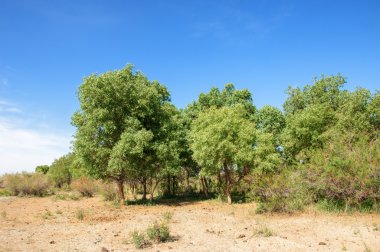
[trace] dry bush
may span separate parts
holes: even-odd
[[[100,192],[103,197],[105,201],[111,201],[118,202],[119,200],[118,192],[115,184],[113,183],[104,183],[101,185]]]
[[[20,173],[22,174],[16,173],[18,174],[8,174],[4,176],[4,183],[5,187],[10,194],[16,196],[30,195],[37,196],[42,196],[46,195],[49,191],[50,185],[47,179],[43,174],[37,173]]]
[[[91,179],[87,177],[82,177],[72,182],[71,186],[74,190],[78,191],[81,195],[87,197],[91,197],[95,194],[97,190],[97,186],[94,180]]]

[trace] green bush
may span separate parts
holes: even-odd
[[[87,197],[92,197],[95,193],[97,191],[97,187],[95,181],[87,177],[82,177],[72,182],[71,187],[75,190],[79,192],[82,196]]]
[[[165,222],[160,223],[155,222],[154,224],[150,226],[147,230],[147,234],[150,240],[154,241],[158,243],[167,241],[170,237],[169,227],[168,226]]]
[[[9,174],[4,176],[4,182],[5,188],[11,195],[16,196],[22,196],[26,195],[41,196],[48,194],[50,186],[47,179],[43,174],[37,173],[20,173],[22,174],[16,173],[18,174]]]
[[[289,171],[284,170],[278,173],[266,173],[256,174],[251,190],[251,192],[253,199],[258,200],[260,204],[256,211],[257,213],[272,212],[284,212],[289,213],[302,210],[305,206],[311,202],[311,197],[301,174],[301,172]]]
[[[367,211],[378,211],[380,199],[380,139],[369,143],[365,136],[361,136],[357,140],[347,139],[343,136],[331,139],[327,147],[315,152],[308,166],[308,170],[307,179],[309,186],[314,192],[316,198],[319,203],[319,207],[325,210],[332,211],[350,211],[354,210]]]
[[[136,249],[140,249],[144,248],[147,244],[147,240],[146,242],[144,234],[137,231],[135,231],[131,233],[132,244],[133,243]]]

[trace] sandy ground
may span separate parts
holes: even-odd
[[[98,197],[76,200],[58,200],[54,196],[42,198],[26,198],[6,197],[0,198],[0,251],[102,251],[102,247],[110,251],[136,251],[130,239],[130,233],[134,230],[144,230],[154,221],[162,219],[163,212],[172,212],[173,216],[170,222],[171,241],[159,244],[153,244],[142,251],[380,251],[380,215],[370,214],[362,214],[342,215],[321,213],[310,209],[306,213],[295,215],[255,215],[255,204],[237,204],[229,206],[216,201],[187,202],[150,206],[126,206],[119,209]],[[76,216],[78,209],[82,209],[84,213],[84,220],[78,220]],[[259,233],[266,229],[268,237]]]

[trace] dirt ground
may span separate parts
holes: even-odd
[[[0,198],[0,251],[103,251],[132,251],[136,250],[130,239],[130,233],[135,230],[143,231],[156,220],[160,220],[165,212],[172,212],[173,216],[169,223],[171,238],[168,242],[157,244],[152,244],[142,251],[328,251],[380,251],[380,215],[370,214],[360,214],[342,215],[321,213],[312,209],[303,214],[291,215],[255,215],[255,204],[236,204],[229,206],[218,201],[178,202],[174,204],[163,204],[151,206],[131,205],[118,208],[98,197],[75,200],[58,200],[55,196],[41,198],[27,198],[5,197]],[[83,221],[77,218],[78,211],[83,211]]]

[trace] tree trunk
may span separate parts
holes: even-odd
[[[142,179],[143,191],[143,195],[142,200],[147,200],[147,187],[146,183],[147,179],[145,177]]]
[[[208,198],[208,188],[206,183],[205,178],[204,176],[201,176],[201,180],[203,191],[205,195],[206,198]]]
[[[231,194],[231,181],[230,172],[227,164],[224,162],[225,179],[226,181],[226,191],[227,203],[230,204],[232,203]]]
[[[171,178],[169,174],[167,177],[167,192],[166,193],[168,196],[171,195]]]
[[[217,183],[218,193],[222,193],[222,178],[219,170],[218,172],[217,181],[218,179]]]
[[[156,179],[155,185],[153,187],[153,178],[151,181],[151,190],[150,199],[151,203],[153,201],[154,193],[159,183],[159,179]]]
[[[190,188],[190,181],[189,183],[190,171],[189,173],[188,169],[186,169],[186,190],[189,190]]]
[[[120,200],[123,204],[125,200],[124,187],[124,181],[122,180],[118,180],[117,183],[118,188],[118,192],[120,199]]]
[[[173,176],[172,179],[172,195],[175,196],[176,190],[176,179],[175,178],[177,177]]]

